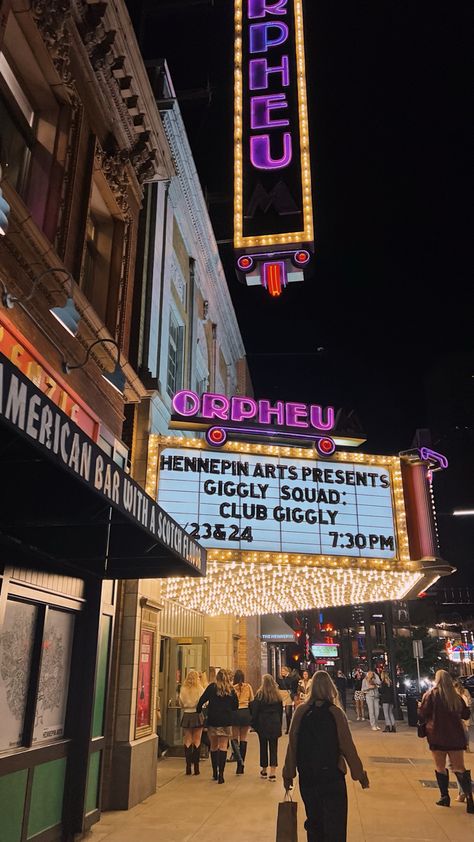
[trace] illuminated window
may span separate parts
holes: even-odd
[[[167,393],[171,397],[182,388],[183,382],[183,359],[184,337],[184,327],[178,323],[175,314],[170,312],[169,331],[168,366],[167,385]]]

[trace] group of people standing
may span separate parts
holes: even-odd
[[[396,732],[394,709],[394,692],[391,679],[387,671],[383,671],[379,674],[371,670],[364,675],[361,670],[356,670],[354,677],[354,699],[357,721],[365,721],[365,704],[367,705],[369,722],[373,731],[381,730],[378,724],[380,705],[382,703],[385,725],[384,732]]]

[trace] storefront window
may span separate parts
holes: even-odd
[[[70,613],[49,608],[47,612],[43,636],[41,662],[33,736],[33,744],[45,740],[58,739],[63,737],[67,703],[71,657],[74,628],[74,616]]]
[[[22,745],[25,714],[37,616],[37,607],[27,603],[8,600],[6,608],[5,619],[0,634],[0,709],[2,713],[0,720],[0,752]]]

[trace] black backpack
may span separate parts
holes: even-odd
[[[312,704],[305,713],[300,724],[297,741],[296,761],[299,775],[306,779],[317,781],[329,780],[337,777],[340,752],[337,731],[336,723],[330,709],[330,703],[326,701],[320,705]]]

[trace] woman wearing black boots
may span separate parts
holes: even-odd
[[[434,687],[424,695],[418,710],[419,722],[425,725],[426,735],[433,756],[441,798],[436,802],[439,806],[450,807],[449,786],[449,775],[446,765],[446,754],[449,757],[452,769],[466,797],[467,813],[474,814],[474,805],[470,771],[466,770],[464,764],[464,752],[466,741],[462,720],[469,718],[470,712],[464,701],[456,691],[451,676],[444,670],[437,670]]]
[[[250,703],[254,700],[254,694],[251,685],[245,682],[245,678],[242,670],[236,670],[233,681],[233,687],[238,699],[238,710],[234,712],[233,726],[232,730],[233,734],[232,744],[237,760],[236,774],[243,774],[247,747],[247,738],[251,723]]]
[[[224,772],[226,761],[228,741],[232,736],[232,726],[234,711],[238,710],[238,699],[230,681],[228,670],[221,669],[217,672],[215,682],[208,685],[198,702],[196,709],[199,714],[204,704],[208,703],[207,714],[207,726],[210,743],[210,749],[213,778],[220,784],[224,783]]]
[[[197,704],[203,692],[203,688],[201,684],[199,675],[196,670],[190,669],[180,691],[179,698],[179,702],[183,710],[183,714],[181,722],[181,726],[183,730],[183,736],[186,764],[186,775],[191,775],[192,771],[192,763],[194,766],[194,774],[199,776],[199,770],[200,748],[203,726],[203,717],[201,713],[196,711]]]

